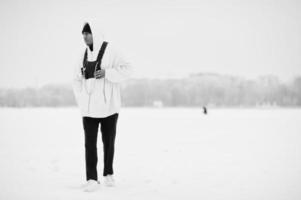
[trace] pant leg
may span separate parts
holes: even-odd
[[[104,155],[104,165],[103,176],[105,176],[109,174],[113,175],[113,164],[115,145],[116,130],[118,115],[118,113],[117,113],[105,118],[102,118],[101,121],[101,128],[103,145]]]
[[[99,124],[99,120],[96,118],[87,117],[83,117],[83,124],[85,135],[85,151],[86,171],[86,180],[92,179],[97,181],[98,180],[97,171],[97,164],[98,160],[97,151],[97,137]]]

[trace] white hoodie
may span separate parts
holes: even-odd
[[[120,83],[130,77],[132,73],[132,68],[130,64],[124,59],[120,53],[115,50],[110,41],[106,41],[108,42],[104,55],[102,59],[101,68],[105,70],[105,77],[100,79],[91,78],[86,80],[81,73],[81,69],[83,66],[84,53],[86,49],[83,49],[78,65],[75,67],[73,75],[73,90],[78,107],[79,106],[82,116],[85,116],[97,118],[101,118],[109,116],[115,113],[119,113],[121,105]],[[92,32],[93,40],[93,52],[88,47],[87,54],[87,61],[95,61],[99,52],[101,46],[104,40],[103,34],[92,21],[88,21]],[[83,37],[82,42],[84,43]]]

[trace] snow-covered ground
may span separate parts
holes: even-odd
[[[171,109],[123,108],[119,116],[114,167],[117,184],[116,188],[108,188],[102,185],[99,190],[93,193],[84,193],[79,186],[85,181],[84,148],[84,135],[80,116],[77,108],[26,108],[20,109],[0,108],[0,199],[40,200],[115,199],[145,200],[150,199],[175,200],[190,199],[218,200],[301,200],[301,109],[277,109],[273,110],[245,109],[221,109],[209,110],[208,116],[203,114],[201,109]],[[99,179],[102,183],[102,149],[101,136],[98,141],[99,160],[98,169]]]

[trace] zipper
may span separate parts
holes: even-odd
[[[92,92],[90,93],[87,92],[89,96],[88,101],[88,116],[90,113],[90,101]],[[90,51],[90,52],[92,56],[93,59],[93,51]],[[94,72],[95,74],[96,68],[96,67],[95,65]],[[95,81],[94,84],[93,91],[95,86]],[[98,63],[97,61],[96,66]]]
[[[105,90],[105,79],[104,77],[103,90],[104,99],[105,105],[107,102]]]
[[[88,113],[89,115],[90,107],[90,99],[91,95],[89,93],[88,106]]]

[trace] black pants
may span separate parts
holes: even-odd
[[[100,124],[102,136],[104,158],[104,162],[103,177],[109,174],[113,174],[113,168],[114,148],[116,132],[116,128],[118,116],[118,112],[112,115],[105,118],[99,118],[83,117],[83,124],[85,135],[85,149],[86,171],[86,180],[92,179],[98,181],[97,170],[97,164],[98,160],[97,151],[97,139],[99,124]]]

